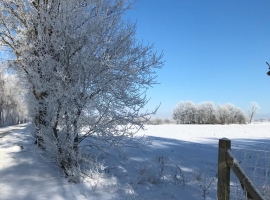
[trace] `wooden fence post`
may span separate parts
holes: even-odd
[[[226,153],[231,147],[231,142],[230,140],[226,138],[223,138],[219,140],[218,160],[218,179],[217,198],[219,200],[229,200],[230,198],[230,167],[227,165],[226,160]]]

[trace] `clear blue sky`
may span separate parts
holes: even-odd
[[[265,62],[270,62],[270,0],[228,0],[224,1],[220,0],[140,0],[135,4],[134,9],[128,12],[126,16],[130,21],[137,21],[137,38],[139,41],[143,40],[145,44],[154,42],[155,48],[159,53],[163,51],[165,63],[164,68],[158,71],[158,81],[160,84],[149,90],[148,95],[151,99],[146,109],[152,109],[161,102],[161,105],[155,117],[171,117],[173,109],[179,101],[191,100],[195,103],[199,103],[205,101],[211,101],[223,104],[229,102],[246,112],[251,101],[255,101],[259,104],[261,108],[258,113],[258,117],[270,116],[270,78],[266,75],[268,68]]]

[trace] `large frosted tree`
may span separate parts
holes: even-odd
[[[87,139],[89,146],[104,152],[106,151],[103,147],[108,145],[117,149],[122,146],[127,137],[132,137],[135,131],[142,127],[143,119],[147,120],[147,116],[153,113],[141,113],[140,111],[148,101],[145,95],[146,90],[155,83],[155,69],[160,68],[163,64],[161,60],[162,56],[155,53],[152,46],[145,46],[135,40],[136,28],[135,24],[125,22],[121,17],[128,8],[132,5],[124,0],[11,0],[1,0],[0,5],[0,45],[11,51],[11,60],[7,63],[18,72],[29,88],[29,100],[36,128],[36,135],[37,143],[50,151],[64,171],[67,176],[73,176],[78,167],[79,144]]]

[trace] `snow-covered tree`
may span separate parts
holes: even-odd
[[[247,120],[246,116],[240,108],[236,108],[235,111],[235,122],[234,123],[244,124],[248,121]]]
[[[250,106],[248,112],[248,117],[249,123],[251,123],[253,118],[256,113],[260,108],[260,107],[257,102],[254,102],[254,101],[250,103]]]
[[[219,104],[216,109],[216,116],[218,120],[221,124],[233,124],[237,123],[242,124],[246,123],[246,117],[241,109],[237,107],[230,103],[225,103],[227,104],[221,105]]]
[[[218,103],[216,110],[216,117],[218,121],[222,124],[230,123],[229,122],[230,116],[230,112],[227,108],[226,106],[219,104]]]
[[[90,147],[106,152],[104,148],[107,144],[117,149],[124,144],[125,137],[132,137],[135,131],[143,126],[142,119],[146,120],[149,115],[155,112],[141,113],[140,109],[144,107],[148,101],[144,92],[155,83],[155,69],[160,68],[163,64],[161,60],[162,56],[152,51],[153,46],[145,46],[135,39],[136,29],[135,24],[127,23],[122,19],[122,15],[132,5],[124,0],[82,0],[1,0],[0,5],[0,45],[5,46],[11,51],[14,59],[9,62],[10,66],[16,69],[29,88],[29,103],[31,107],[37,130],[37,143],[52,151],[59,164],[67,176],[74,176],[78,167],[79,144],[87,139]]]
[[[195,123],[196,108],[194,103],[190,101],[182,101],[178,103],[173,112],[173,118],[177,123],[186,124],[191,124]]]
[[[4,113],[4,89],[5,85],[4,87],[5,82],[4,79],[4,75],[3,70],[0,69],[0,125],[3,125],[4,115],[3,117]]]
[[[179,102],[176,106],[173,111],[173,118],[176,122],[178,124],[184,123],[185,117],[185,102],[181,101],[182,102]]]
[[[230,103],[227,103],[225,104],[221,107],[224,107],[222,108],[228,111],[228,115],[226,123],[231,124],[235,123],[236,114],[236,110],[237,110],[236,106]]]
[[[237,123],[242,124],[246,123],[247,120],[245,115],[241,109],[237,107],[230,103],[227,103],[223,105],[223,109],[224,107],[227,111],[228,109],[229,115],[226,123],[230,124],[234,124]]]
[[[207,124],[214,123],[215,115],[214,103],[212,102],[203,102],[199,104],[198,104],[196,108],[196,122],[200,124]]]

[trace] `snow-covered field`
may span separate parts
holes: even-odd
[[[269,174],[266,170],[270,170],[270,156],[266,150],[270,150],[270,123],[260,123],[245,125],[170,125],[146,126],[147,131],[140,131],[137,135],[146,135],[149,145],[130,149],[123,156],[114,158],[104,156],[104,173],[92,179],[86,179],[80,184],[71,184],[59,173],[59,169],[45,158],[43,152],[33,145],[33,139],[30,133],[30,125],[19,125],[0,129],[0,200],[15,200],[53,199],[58,200],[89,199],[94,200],[117,199],[143,199],[148,200],[161,199],[181,199],[186,200],[207,199],[216,200],[217,180],[217,165],[218,139],[225,137],[232,140],[232,149],[239,157],[241,163],[251,163],[252,167],[246,165],[246,169],[250,171],[258,182],[270,185]],[[231,199],[238,199],[237,188],[232,188]],[[257,173],[257,168],[261,170],[262,158],[266,167],[263,173]],[[1,135],[6,132],[10,133],[1,139]],[[250,155],[250,150],[257,150]]]

